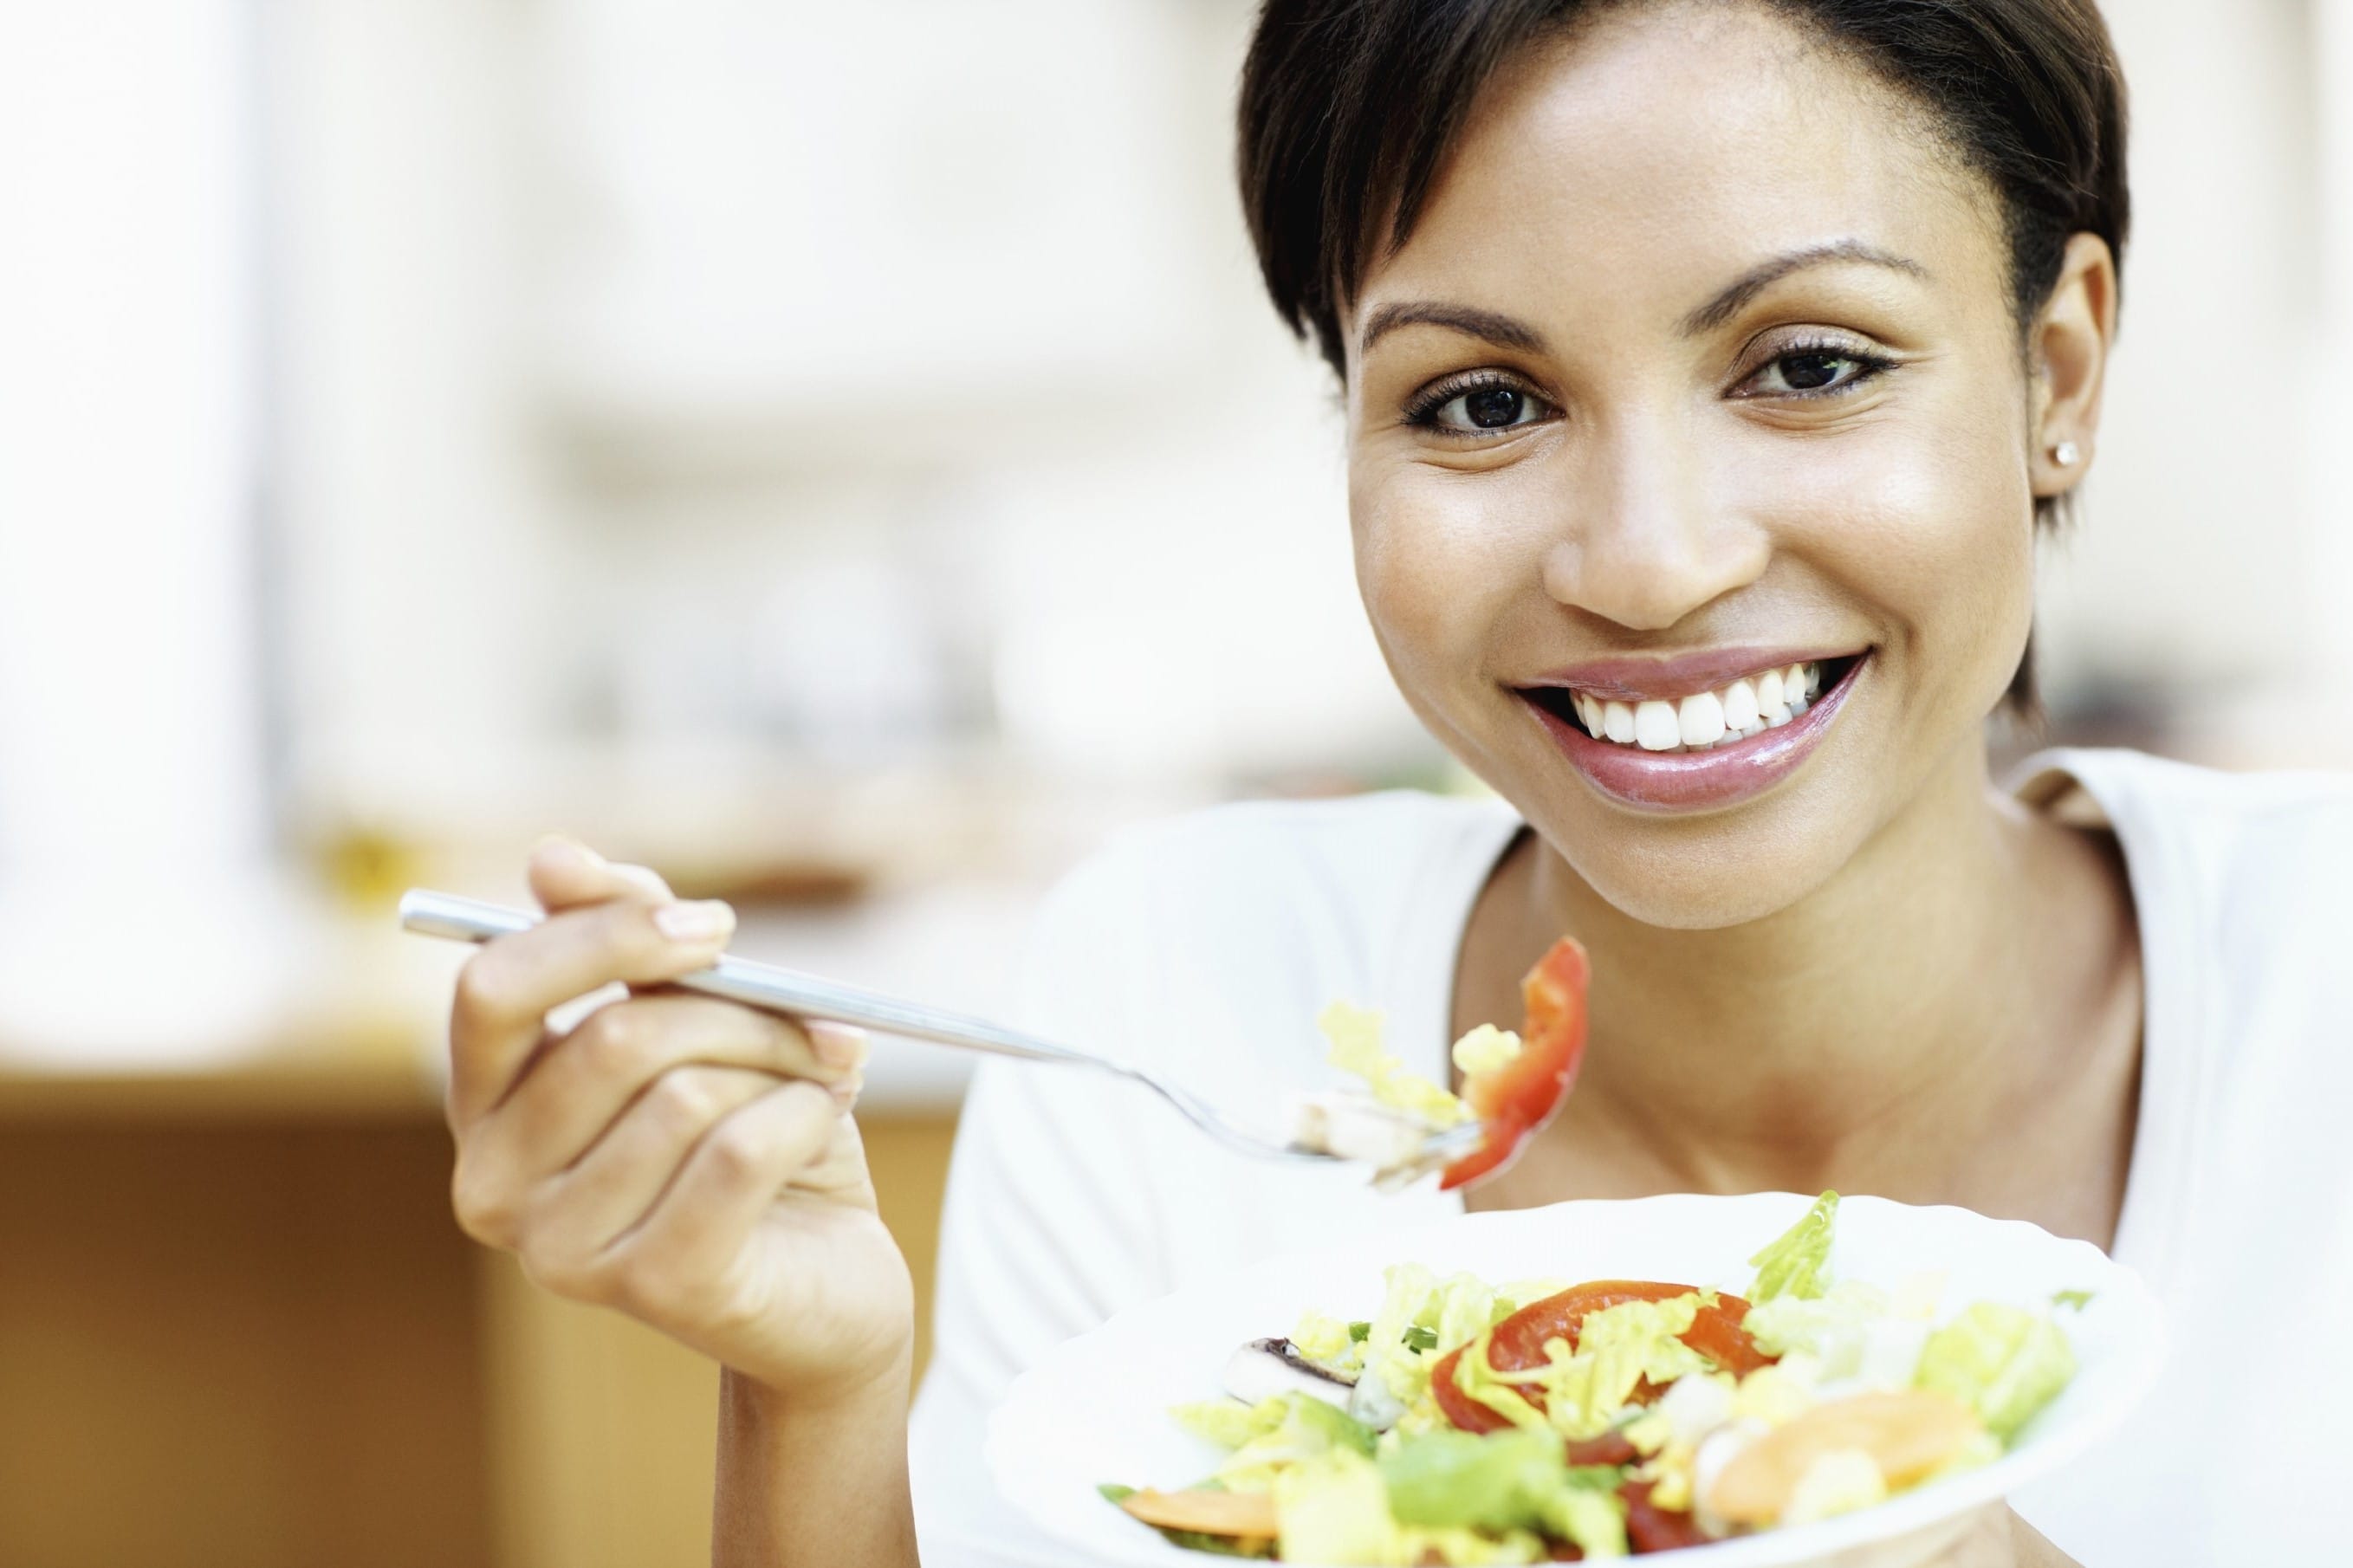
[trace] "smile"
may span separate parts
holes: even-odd
[[[1514,689],[1567,757],[1597,788],[1626,804],[1662,810],[1699,810],[1738,804],[1765,791],[1795,770],[1829,728],[1869,658],[1864,652],[1792,658],[1714,654],[1655,662],[1607,660]]]

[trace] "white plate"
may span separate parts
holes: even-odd
[[[1215,1397],[1226,1356],[1244,1340],[1286,1333],[1309,1307],[1345,1319],[1373,1316],[1387,1265],[1418,1260],[1444,1274],[1465,1269],[1496,1284],[1525,1279],[1653,1278],[1742,1291],[1752,1278],[1745,1259],[1798,1219],[1812,1200],[1794,1194],[1671,1195],[1628,1201],[1575,1201],[1544,1208],[1481,1214],[1279,1258],[1133,1309],[1057,1349],[1018,1379],[989,1421],[987,1458],[997,1488],[1040,1528],[1107,1564],[1204,1567],[1222,1560],[1176,1548],[1103,1500],[1095,1489],[1105,1481],[1173,1489],[1213,1469],[1219,1453],[1177,1427],[1165,1414],[1176,1403]],[[2090,1291],[2087,1309],[2056,1313],[2080,1363],[2076,1377],[1997,1463],[1912,1490],[1869,1510],[1812,1524],[1641,1559],[1668,1568],[1755,1568],[1801,1563],[1861,1543],[1894,1540],[2012,1491],[2070,1460],[2117,1426],[2153,1381],[2163,1352],[2159,1307],[2137,1277],[2087,1243],[2060,1239],[2028,1223],[1992,1220],[1969,1211],[1851,1196],[1839,1208],[1831,1274],[1891,1288],[1922,1270],[1947,1273],[1940,1317],[1980,1299],[2045,1309],[2057,1290]]]

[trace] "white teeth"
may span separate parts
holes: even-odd
[[[1711,746],[1723,738],[1727,729],[1724,704],[1714,692],[1702,692],[1683,700],[1676,711],[1681,742],[1694,748]]]
[[[1747,679],[1742,679],[1735,682],[1725,689],[1722,702],[1723,721],[1727,729],[1744,731],[1759,721],[1760,712],[1756,689]]]
[[[1647,700],[1641,703],[1633,711],[1633,739],[1641,749],[1651,751],[1665,751],[1679,744],[1682,739],[1676,708],[1662,700]]]
[[[1649,752],[1699,751],[1730,745],[1787,724],[1808,710],[1823,688],[1822,664],[1816,660],[1776,668],[1734,681],[1718,691],[1700,692],[1675,701],[1651,700],[1634,703],[1572,693],[1576,712],[1590,733],[1620,745],[1633,745]]]

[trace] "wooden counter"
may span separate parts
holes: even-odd
[[[183,1564],[632,1568],[705,1563],[716,1373],[709,1363],[626,1320],[554,1300],[461,1235],[448,1215],[449,1141],[420,1054],[369,1048],[281,1055],[205,1072],[78,1076],[0,1070],[0,1558],[13,1568]],[[885,1217],[907,1251],[919,1292],[919,1356],[927,1346],[932,1266],[952,1117],[915,1112],[871,1120],[866,1136]]]

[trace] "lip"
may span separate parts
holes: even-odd
[[[1522,685],[1567,687],[1602,700],[1672,700],[1725,687],[1740,679],[1789,665],[1855,658],[1867,653],[1867,648],[1845,646],[1833,647],[1724,647],[1660,658],[1623,656],[1600,658],[1535,677]]]
[[[1768,791],[1794,772],[1820,743],[1870,664],[1870,652],[1823,656],[1855,659],[1838,682],[1788,724],[1727,746],[1697,752],[1651,752],[1595,738],[1521,694],[1521,700],[1571,763],[1599,791],[1623,804],[1658,812],[1701,812],[1737,805]],[[1725,678],[1728,682],[1756,666],[1741,666]]]

